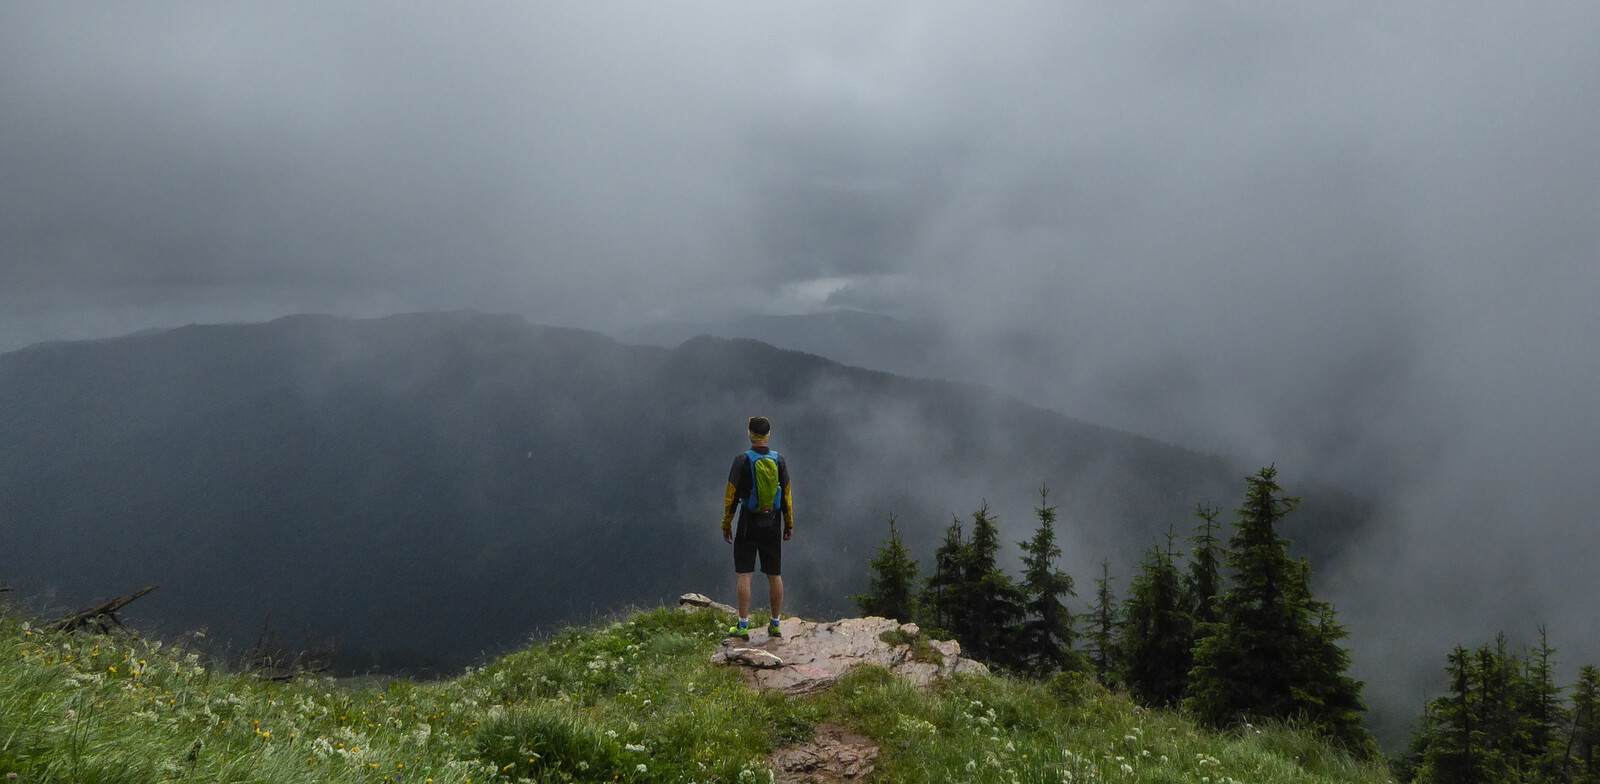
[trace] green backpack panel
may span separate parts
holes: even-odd
[[[779,509],[782,503],[778,464],[778,452],[769,450],[765,455],[750,449],[746,454],[750,462],[752,477],[751,489],[745,503],[747,511],[764,515],[771,514]]]

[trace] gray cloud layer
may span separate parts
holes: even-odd
[[[1394,658],[1367,670],[1429,669],[1448,644],[1545,620],[1572,660],[1600,661],[1594,614],[1596,535],[1600,304],[1600,4],[1571,2],[1126,7],[1051,3],[985,8],[940,3],[452,5],[5,4],[0,20],[0,348],[194,321],[253,320],[303,310],[355,315],[457,307],[525,313],[536,321],[594,327],[850,306],[958,325],[985,371],[1070,413],[1174,440],[1276,460],[1288,475],[1321,472],[1380,495],[1390,524],[1365,560],[1326,576],[1356,630],[1356,643]],[[1051,361],[1007,364],[985,348],[994,334],[1032,333]]]

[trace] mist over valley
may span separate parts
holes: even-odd
[[[893,376],[749,340],[698,337],[671,349],[624,344],[593,332],[531,325],[521,318],[460,312],[356,320],[296,315],[266,324],[194,326],[102,341],[43,344],[0,356],[0,439],[11,445],[0,461],[0,529],[8,532],[0,573],[60,604],[83,604],[159,582],[134,615],[168,632],[207,629],[214,642],[248,647],[266,624],[284,640],[337,644],[342,669],[446,670],[516,646],[533,634],[695,590],[727,594],[732,566],[717,527],[728,463],[744,446],[743,420],[756,412],[770,417],[796,478],[797,538],[787,550],[786,577],[796,612],[823,617],[847,612],[891,513],[925,562],[948,524],[989,503],[1009,543],[1029,536],[1041,486],[1061,510],[1066,565],[1088,586],[1091,566],[1108,557],[1125,576],[1140,552],[1170,530],[1186,537],[1196,505],[1233,505],[1248,465],[1071,419],[974,386]],[[1318,561],[1331,561],[1359,534],[1371,509],[1347,493],[1303,479],[1312,499],[1292,533]]]

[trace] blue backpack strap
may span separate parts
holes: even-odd
[[[757,503],[757,489],[756,484],[757,480],[755,472],[755,463],[762,456],[752,449],[745,452],[750,473],[750,486],[745,499],[744,504],[747,510],[752,512],[756,511]]]

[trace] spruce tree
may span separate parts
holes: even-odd
[[[1123,605],[1118,661],[1122,681],[1135,698],[1148,705],[1167,706],[1178,704],[1186,692],[1194,641],[1194,620],[1190,613],[1191,604],[1171,551],[1172,538],[1169,534],[1166,551],[1153,545],[1147,552],[1139,574],[1131,582],[1127,598]]]
[[[1075,621],[1071,612],[1061,601],[1062,596],[1075,596],[1071,577],[1053,567],[1061,552],[1055,541],[1056,508],[1048,505],[1048,487],[1041,489],[1041,505],[1035,509],[1040,525],[1031,541],[1019,543],[1022,550],[1023,577],[1021,585],[1024,619],[1015,645],[1019,668],[1031,674],[1080,669],[1082,656],[1074,651]]]
[[[968,609],[968,597],[963,572],[967,548],[959,520],[954,518],[934,556],[934,572],[927,580],[922,596],[921,605],[932,627],[929,633],[955,634],[965,626]]]
[[[1019,664],[1013,647],[1008,644],[1008,636],[1014,633],[1022,617],[1023,595],[1009,576],[1000,569],[996,561],[1000,544],[1000,538],[995,519],[985,503],[972,517],[972,535],[962,553],[961,573],[966,604],[960,625],[953,629],[962,645],[976,657],[1001,667],[1016,668]]]
[[[1335,621],[1332,607],[1312,599],[1309,565],[1288,557],[1288,541],[1277,535],[1277,527],[1300,501],[1283,495],[1275,480],[1275,469],[1269,466],[1247,480],[1246,498],[1240,508],[1226,563],[1234,573],[1229,587],[1217,603],[1219,621],[1197,645],[1187,704],[1201,718],[1219,727],[1248,719],[1272,719],[1301,722],[1355,753],[1370,756],[1376,753],[1376,743],[1362,725],[1365,709],[1360,697],[1361,683],[1346,676],[1350,656],[1338,643],[1348,633]]]
[[[1202,522],[1197,528],[1198,533],[1188,540],[1193,546],[1190,555],[1190,567],[1187,581],[1188,589],[1193,605],[1192,615],[1195,621],[1197,634],[1202,634],[1201,625],[1215,623],[1217,619],[1215,603],[1222,591],[1221,566],[1225,554],[1216,537],[1217,517],[1221,511],[1215,507],[1197,506],[1195,514]]]
[[[1572,711],[1571,730],[1567,744],[1571,767],[1571,780],[1576,784],[1600,784],[1600,670],[1591,665],[1580,668],[1578,679],[1572,689]]]
[[[1475,651],[1475,672],[1477,679],[1478,698],[1474,718],[1482,739],[1478,766],[1486,780],[1504,781],[1516,767],[1516,755],[1513,750],[1520,724],[1517,700],[1519,665],[1508,652],[1505,638],[1502,634],[1497,636],[1494,647],[1484,646]]]
[[[1102,559],[1102,576],[1096,579],[1096,597],[1090,609],[1091,629],[1089,635],[1091,645],[1090,658],[1097,676],[1104,685],[1114,685],[1117,672],[1116,648],[1117,644],[1118,610],[1117,601],[1111,586],[1112,578],[1109,572],[1109,561]]]
[[[915,590],[919,581],[918,561],[911,559],[896,525],[896,518],[891,514],[888,519],[889,538],[883,542],[869,565],[871,572],[868,593],[851,596],[852,600],[864,615],[878,616],[908,623],[916,616]]]
[[[1217,536],[1219,508],[1197,505],[1194,515],[1202,521],[1196,528],[1196,533],[1188,539],[1191,546],[1188,572],[1184,579],[1191,617],[1190,629],[1189,664],[1193,666],[1193,652],[1203,639],[1216,632],[1218,625],[1218,605],[1224,584],[1222,568],[1226,553]],[[1188,673],[1185,673],[1185,692],[1188,686]]]
[[[1464,647],[1457,645],[1448,658],[1449,693],[1429,703],[1422,730],[1414,744],[1420,759],[1417,781],[1423,784],[1477,784],[1488,781],[1485,771],[1483,734],[1477,718],[1478,707],[1477,678],[1474,658]]]
[[[1538,646],[1520,654],[1508,652],[1504,635],[1498,635],[1494,643],[1469,651],[1459,646],[1448,656],[1449,693],[1428,703],[1422,726],[1412,742],[1416,764],[1415,780],[1427,784],[1498,784],[1502,782],[1549,784],[1564,782],[1600,784],[1600,776],[1590,767],[1600,732],[1594,725],[1595,696],[1600,689],[1600,673],[1588,672],[1574,688],[1571,712],[1563,705],[1551,675],[1554,652],[1542,628]]]
[[[1546,629],[1540,626],[1538,646],[1526,653],[1519,697],[1520,730],[1517,737],[1518,768],[1524,773],[1524,778],[1539,781],[1557,782],[1562,778],[1567,759],[1567,739],[1565,730],[1569,721],[1569,716],[1561,703],[1559,686],[1555,684],[1552,668],[1555,651],[1549,644]]]

